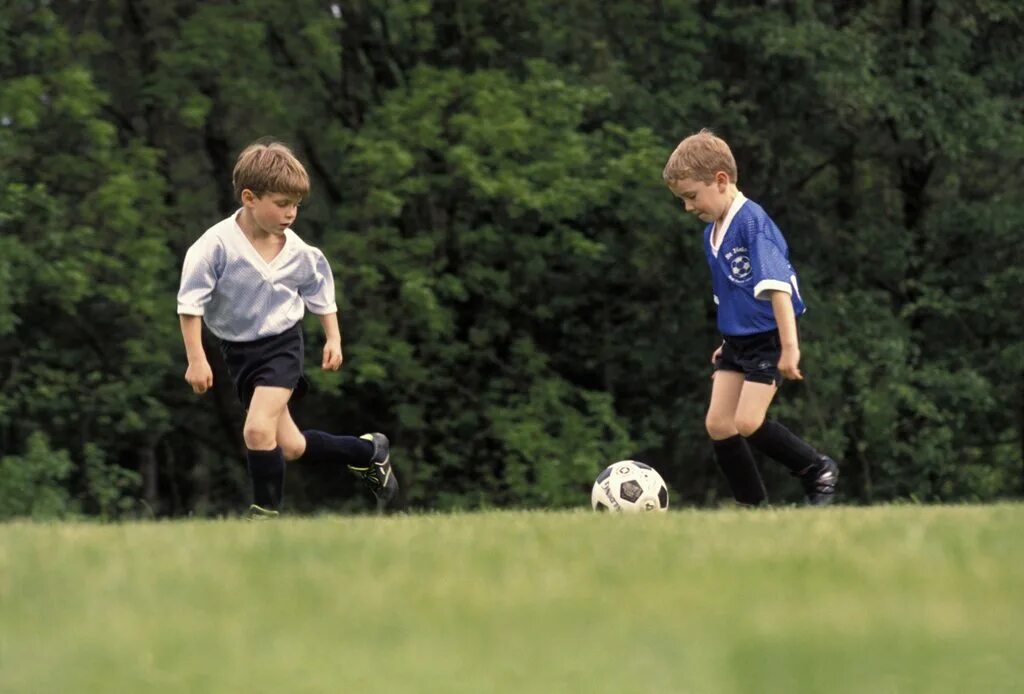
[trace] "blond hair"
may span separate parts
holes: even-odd
[[[241,199],[242,190],[249,189],[258,197],[268,193],[280,193],[296,195],[303,199],[308,195],[310,187],[309,177],[304,167],[287,146],[278,142],[253,143],[240,152],[233,171],[232,180],[236,199]]]
[[[681,141],[670,157],[663,171],[663,179],[666,183],[687,178],[707,184],[711,183],[719,171],[727,173],[734,184],[738,178],[736,162],[727,143],[705,128]]]

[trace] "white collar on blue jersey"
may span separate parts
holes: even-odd
[[[721,232],[715,244],[715,229],[713,226],[710,242],[711,249],[714,256],[717,257],[720,246],[725,236],[728,231],[732,221],[747,199],[741,191],[737,190],[736,195],[733,200],[721,227]]]

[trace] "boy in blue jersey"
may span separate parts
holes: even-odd
[[[187,250],[176,304],[189,364],[184,378],[198,395],[213,387],[213,375],[201,342],[202,320],[217,339],[238,395],[247,412],[243,432],[254,497],[249,516],[255,520],[277,517],[283,496],[286,461],[341,462],[360,475],[377,499],[378,510],[382,511],[395,500],[399,487],[390,463],[389,440],[380,433],[341,437],[315,430],[299,431],[288,409],[290,399],[302,395],[307,386],[303,373],[304,349],[301,321],[306,308],[318,316],[326,337],[321,366],[325,370],[338,371],[343,360],[332,269],[320,250],[304,243],[290,228],[297,215],[299,203],[309,192],[308,173],[289,149],[280,143],[250,145],[239,156],[233,172],[234,192],[242,207],[207,231]]]
[[[706,129],[683,140],[673,152],[662,174],[667,186],[682,200],[685,210],[705,223],[704,248],[711,271],[718,326],[724,340],[710,358],[714,367],[712,392],[706,422],[717,460],[739,504],[757,506],[766,501],[767,494],[747,442],[787,467],[802,483],[809,505],[827,505],[834,499],[839,466],[777,422],[766,419],[767,411],[783,378],[801,380],[797,317],[806,310],[783,234],[760,206],[746,198],[736,187],[738,172],[732,152],[725,142]]]

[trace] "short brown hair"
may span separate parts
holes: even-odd
[[[722,171],[729,175],[734,184],[738,178],[738,172],[735,160],[727,143],[707,129],[701,129],[698,133],[691,135],[680,142],[670,157],[663,171],[663,178],[666,183],[687,178],[707,184],[712,182],[717,172]]]
[[[232,174],[232,180],[236,199],[240,200],[242,191],[248,188],[258,197],[268,193],[293,194],[303,198],[308,195],[310,187],[309,177],[304,167],[287,146],[278,142],[262,142],[249,145],[239,155]]]

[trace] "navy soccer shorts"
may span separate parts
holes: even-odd
[[[293,389],[293,400],[302,397],[308,389],[308,383],[303,375],[304,357],[304,342],[301,323],[296,323],[293,327],[280,334],[246,342],[220,341],[220,348],[242,404],[248,410],[256,386],[271,386]]]
[[[781,355],[781,341],[777,330],[748,335],[738,336],[725,336],[722,351],[715,363],[715,370],[735,371],[743,373],[745,381],[781,386],[783,378],[777,366]]]

